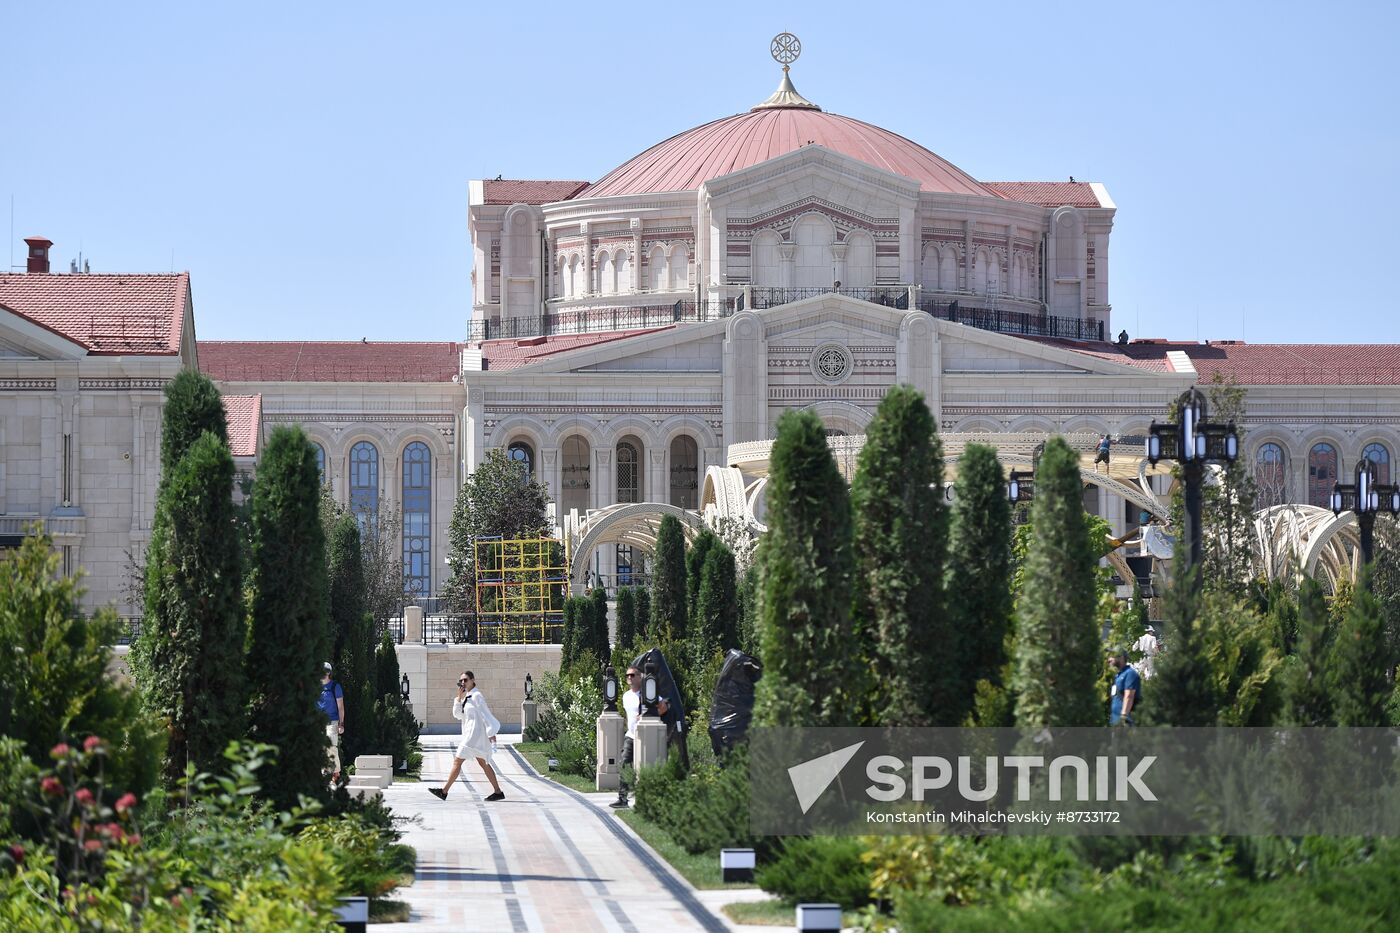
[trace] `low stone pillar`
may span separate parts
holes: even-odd
[[[620,775],[622,764],[620,757],[625,734],[625,719],[618,711],[605,711],[598,716],[596,728],[597,744],[596,786],[599,791],[616,790],[620,787]]]
[[[523,737],[525,733],[537,720],[538,716],[537,707],[537,703],[531,699],[527,699],[521,703],[521,732]]]
[[[643,716],[638,720],[636,728],[637,733],[634,743],[634,768],[639,771],[647,767],[664,763],[667,753],[667,727],[661,718]]]
[[[404,644],[423,644],[423,607],[415,605],[404,607]]]

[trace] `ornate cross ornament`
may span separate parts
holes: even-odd
[[[770,49],[770,53],[775,60],[784,65],[784,70],[801,55],[801,44],[799,39],[791,33],[783,32],[773,38]]]

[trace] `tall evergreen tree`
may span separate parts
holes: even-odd
[[[359,526],[354,516],[347,513],[341,515],[330,528],[327,539],[331,654],[337,677],[347,689],[364,682],[368,673],[369,646],[362,643],[366,627],[366,591],[361,552]],[[353,722],[360,718],[347,708],[347,719]],[[351,700],[347,694],[347,707]]]
[[[705,560],[710,551],[720,540],[710,529],[705,528],[692,541],[686,552],[687,596],[687,616],[693,623],[696,617],[696,604],[698,600]]]
[[[375,697],[380,700],[386,696],[401,696],[401,674],[393,638],[386,629],[381,634],[375,657]]]
[[[649,633],[651,613],[651,592],[649,587],[643,586],[634,587],[636,607],[635,620],[633,627],[633,645],[639,652],[654,644],[655,639]]]
[[[450,576],[443,590],[455,612],[465,615],[475,612],[475,544],[479,537],[499,536],[506,539],[532,538],[547,533],[549,526],[546,509],[550,500],[546,487],[532,479],[519,463],[508,459],[502,450],[491,449],[482,463],[468,476],[459,489],[448,533],[448,561]]]
[[[1341,625],[1336,632],[1329,659],[1327,682],[1334,705],[1336,726],[1379,727],[1389,725],[1385,706],[1391,690],[1387,677],[1383,627],[1379,605],[1370,588],[1368,567],[1364,567],[1352,591],[1351,604]]]
[[[147,559],[144,626],[132,652],[132,667],[147,707],[167,724],[169,736],[162,777],[172,787],[183,774],[188,762],[207,772],[221,770],[225,746],[243,734],[247,689],[243,666],[245,634],[240,543],[236,533],[232,495],[235,468],[227,444],[214,433],[206,430],[188,447],[162,481]]]
[[[1152,681],[1151,719],[1155,724],[1190,727],[1215,725],[1218,715],[1218,698],[1213,684],[1211,668],[1205,653],[1205,636],[1201,620],[1201,604],[1194,577],[1201,570],[1188,568],[1185,561],[1177,561],[1174,577],[1165,597],[1164,618],[1165,627],[1163,648],[1155,662],[1155,675]]]
[[[739,647],[739,610],[735,560],[733,552],[721,542],[716,541],[708,550],[701,576],[693,627],[697,644],[696,658],[708,658],[717,650],[723,651]]]
[[[560,674],[564,673],[573,666],[578,657],[581,643],[587,639],[581,632],[580,601],[577,597],[570,597],[565,600],[563,608],[563,628],[561,644]],[[585,605],[582,610],[588,610]]]
[[[322,772],[327,760],[324,736],[325,717],[317,707],[323,663],[330,650],[325,538],[318,512],[320,481],[314,449],[300,428],[284,426],[275,429],[265,444],[254,489],[253,520],[253,582],[252,631],[247,665],[252,683],[251,738],[278,747],[277,767],[263,778],[262,793],[281,808],[295,804],[299,795],[323,796]]]
[[[1296,651],[1289,659],[1284,678],[1285,685],[1284,718],[1287,723],[1300,726],[1325,726],[1333,723],[1332,698],[1327,685],[1328,661],[1333,639],[1324,595],[1320,585],[1313,578],[1306,578],[1301,585],[1298,598]]]
[[[684,640],[688,631],[687,608],[687,576],[684,535],[679,520],[670,514],[662,518],[659,527],[653,568],[649,635],[652,640],[673,641]]]
[[[618,588],[615,609],[617,615],[616,640],[617,646],[625,651],[632,651],[636,641],[637,606],[636,589],[630,586]]]
[[[1035,494],[1032,505],[1032,535],[1017,611],[1018,629],[1015,679],[1017,725],[1024,727],[1094,726],[1107,722],[1107,712],[1098,695],[1097,687],[1103,661],[1095,612],[1097,601],[1094,555],[1086,525],[1078,456],[1061,437],[1048,440],[1035,479]]]
[[[848,489],[831,455],[821,419],[810,411],[790,411],[779,418],[777,436],[772,449],[767,494],[769,531],[760,549],[759,626],[764,674],[757,685],[754,718],[756,724],[782,726],[830,726],[851,724],[853,704],[861,698],[850,696],[852,678],[857,675],[850,613],[852,592],[851,513]]]
[[[955,652],[954,628],[944,610],[942,589],[948,534],[948,517],[942,493],[943,461],[934,419],[920,392],[909,386],[895,386],[884,396],[867,431],[850,494],[855,534],[857,627],[873,663],[877,721],[886,725],[957,725],[968,706],[963,695],[960,661]]]
[[[1002,675],[1007,662],[1006,643],[1010,628],[1012,609],[1010,576],[1011,554],[1010,505],[1005,492],[1004,476],[994,448],[979,444],[969,444],[959,461],[947,581],[949,604],[956,628],[955,643],[964,677],[962,694],[970,709],[978,682],[987,682],[985,690],[1003,687]]]
[[[590,607],[589,620],[591,624],[591,643],[596,661],[605,665],[611,657],[607,594],[605,588],[597,587],[590,592],[589,597]]]
[[[217,439],[227,444],[227,424],[220,394],[213,382],[207,376],[192,370],[181,370],[164,389],[165,402],[162,413],[161,440],[161,486],[173,475],[174,467],[205,431],[213,433]]]

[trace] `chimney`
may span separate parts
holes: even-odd
[[[49,248],[53,245],[52,241],[42,237],[28,237],[23,240],[28,245],[27,268],[27,273],[49,273],[50,269],[49,254]]]

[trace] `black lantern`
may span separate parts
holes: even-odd
[[[1032,499],[1034,486],[1034,472],[1014,470],[1008,475],[1007,492],[1008,498],[1013,506],[1022,502],[1028,502]]]
[[[401,679],[400,687],[401,695],[404,701],[408,701],[410,697],[410,683],[408,675],[405,673]]]
[[[528,701],[532,699],[532,696],[534,687],[531,674],[527,672],[524,679],[524,692],[525,700]]]
[[[651,717],[660,716],[657,707],[659,698],[656,674],[656,667],[654,662],[647,662],[643,678],[642,701],[645,707],[645,715]]]
[[[1356,465],[1354,484],[1335,484],[1330,499],[1331,510],[1338,516],[1345,511],[1353,511],[1356,515],[1360,536],[1360,544],[1364,562],[1369,563],[1373,560],[1373,534],[1375,515],[1381,511],[1388,511],[1392,516],[1400,514],[1400,485],[1376,483],[1374,462],[1367,458],[1362,458]]]
[[[1214,463],[1227,466],[1237,460],[1239,455],[1239,438],[1234,424],[1211,423],[1206,420],[1208,415],[1206,399],[1198,389],[1191,388],[1178,399],[1178,418],[1176,423],[1162,424],[1152,423],[1145,444],[1146,457],[1154,467],[1160,460],[1175,460],[1181,465],[1184,480],[1185,536],[1189,545],[1189,557],[1192,567],[1200,564],[1202,551],[1201,506],[1206,464]]]
[[[605,668],[603,690],[605,702],[604,712],[617,712],[618,684],[614,668],[610,665]]]

